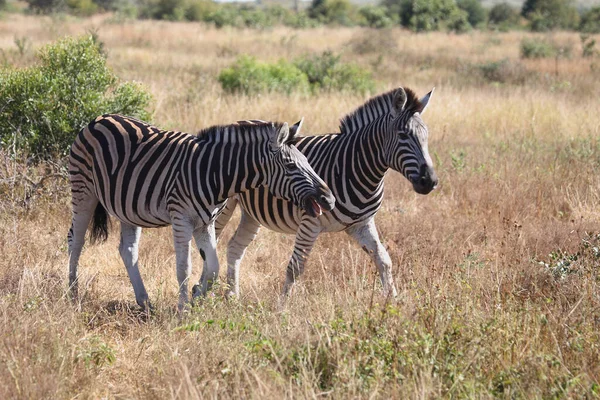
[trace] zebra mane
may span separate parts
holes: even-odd
[[[284,124],[280,122],[274,122],[258,120],[247,120],[245,121],[239,121],[235,124],[223,125],[217,125],[205,128],[196,133],[196,137],[201,138],[209,138],[213,137],[217,138],[225,132],[227,131],[231,134],[243,136],[248,136],[263,137],[260,135],[256,135],[266,129],[272,129],[278,132]]]
[[[372,98],[352,112],[343,117],[340,122],[340,134],[349,134],[370,123],[376,119],[391,112],[393,108],[393,102],[394,94],[399,89],[394,89],[385,93]],[[408,88],[404,88],[407,97],[407,101],[403,112],[413,114],[422,110],[423,106],[413,90]]]

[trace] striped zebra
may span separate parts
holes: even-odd
[[[305,262],[320,232],[335,232],[344,231],[356,240],[372,258],[378,268],[385,295],[397,296],[392,277],[390,256],[380,241],[375,225],[374,216],[381,206],[384,188],[384,176],[390,168],[403,174],[411,183],[416,193],[427,194],[435,188],[438,182],[428,150],[428,130],[421,117],[430,100],[433,90],[419,100],[411,89],[399,88],[373,98],[341,120],[340,133],[303,137],[297,137],[294,141],[299,150],[304,153],[315,170],[331,188],[336,198],[336,208],[316,218],[302,211],[286,200],[277,198],[260,188],[242,193],[229,200],[216,221],[216,233],[218,238],[239,202],[242,209],[241,221],[228,246],[227,257],[228,268],[227,279],[230,295],[239,295],[239,270],[241,261],[248,245],[255,238],[261,224],[276,232],[296,234],[294,249],[287,268],[284,295],[288,293],[296,278],[302,274]]]
[[[310,215],[317,215],[322,209],[332,210],[335,200],[330,190],[309,165],[306,157],[290,144],[294,139],[299,127],[289,128],[287,123],[240,124],[207,128],[196,135],[173,131],[165,131],[138,120],[118,115],[102,115],[81,130],[71,148],[69,163],[73,211],[72,224],[68,234],[69,258],[69,283],[73,294],[77,295],[77,268],[88,225],[92,219],[91,240],[105,240],[108,234],[108,213],[121,221],[121,237],[119,250],[134,290],[137,303],[144,308],[149,307],[148,296],[139,272],[138,249],[142,227],[158,227],[172,225],[176,253],[177,277],[179,285],[179,311],[189,302],[187,286],[191,271],[190,243],[193,236],[205,264],[205,268],[200,291],[193,296],[206,293],[218,277],[219,267],[216,251],[214,220],[228,198],[238,193],[266,185],[273,194],[303,208]]]

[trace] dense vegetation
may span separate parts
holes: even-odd
[[[145,18],[178,21],[199,21],[219,27],[230,26],[240,28],[244,27],[265,29],[279,24],[299,28],[307,28],[319,25],[360,26],[383,28],[399,25],[417,31],[448,30],[462,33],[473,28],[487,28],[505,30],[515,28],[528,28],[535,31],[545,31],[557,29],[568,29],[595,32],[600,31],[599,7],[578,11],[570,0],[527,0],[519,11],[507,3],[499,3],[488,9],[483,7],[480,0],[381,0],[379,5],[356,6],[348,0],[313,0],[308,7],[297,11],[278,5],[269,4],[264,6],[247,3],[229,4],[215,2],[211,0],[133,0],[129,1],[109,0],[26,0],[29,11],[36,13],[66,12],[81,16],[85,16],[100,12],[111,11],[124,18]],[[6,0],[0,0],[0,7]]]

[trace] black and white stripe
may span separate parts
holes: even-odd
[[[342,119],[340,133],[296,138],[295,145],[307,158],[314,169],[331,188],[336,198],[336,208],[314,219],[291,203],[273,196],[263,189],[252,190],[242,193],[229,201],[216,222],[217,236],[230,218],[238,201],[242,208],[242,220],[228,247],[228,281],[233,294],[239,293],[239,266],[246,248],[256,235],[260,225],[279,232],[296,234],[295,247],[287,269],[287,277],[284,292],[288,292],[296,277],[302,273],[304,265],[318,235],[322,232],[344,231],[356,238],[363,248],[371,254],[378,267],[385,292],[395,294],[391,271],[391,261],[387,252],[380,242],[374,222],[374,216],[381,206],[384,190],[384,176],[390,168],[402,173],[412,184],[416,192],[426,194],[435,188],[437,180],[427,146],[428,130],[420,117],[431,97],[431,92],[420,101],[410,89],[399,88],[371,99],[355,111]]]
[[[121,237],[120,252],[126,266],[139,304],[147,307],[148,297],[139,273],[137,256],[141,227],[156,227],[172,225],[174,234],[181,307],[188,301],[187,284],[191,268],[189,255],[190,243],[193,236],[207,265],[200,293],[205,293],[219,274],[213,221],[229,196],[254,188],[267,186],[274,195],[285,198],[298,206],[312,205],[313,200],[329,208],[333,207],[333,196],[323,181],[318,177],[305,158],[291,143],[298,129],[290,130],[287,124],[265,122],[212,127],[202,131],[197,135],[173,131],[165,131],[138,120],[118,115],[103,115],[92,122],[79,133],[71,149],[69,167],[72,190],[73,222],[68,236],[70,260],[70,283],[72,290],[76,291],[77,266],[88,224],[93,217],[91,239],[105,239],[107,234],[107,213],[121,221]]]

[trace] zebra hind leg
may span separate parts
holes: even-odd
[[[397,293],[394,283],[391,268],[392,264],[391,259],[387,251],[380,241],[375,224],[374,219],[372,218],[362,225],[354,226],[348,230],[346,232],[358,242],[361,246],[372,258],[378,269],[383,288],[383,293],[385,297],[389,296],[396,297]]]
[[[69,266],[69,287],[68,291],[73,300],[77,300],[79,295],[78,290],[78,264],[85,241],[85,235],[89,224],[95,214],[101,214],[104,210],[101,206],[96,198],[89,197],[84,200],[79,200],[74,197],[72,208],[72,223],[67,236],[68,244]]]
[[[246,250],[249,245],[256,237],[261,225],[243,210],[240,223],[235,233],[228,244],[227,253],[227,281],[228,287],[227,296],[239,296],[239,278],[240,266]]]
[[[129,278],[134,290],[137,304],[145,310],[148,311],[152,309],[148,299],[148,295],[143,283],[139,270],[138,256],[139,252],[139,243],[142,229],[124,222],[121,222],[121,238],[119,248],[119,252],[126,268]]]
[[[216,246],[215,227],[213,222],[212,224],[195,229],[193,235],[196,243],[204,262],[204,266],[199,284],[194,286],[192,292],[194,298],[201,296],[205,296],[207,292],[211,289],[214,283],[218,280],[219,270],[219,263],[216,250]]]
[[[180,314],[189,303],[188,285],[191,272],[191,263],[190,244],[193,232],[193,228],[190,223],[186,223],[180,218],[176,218],[177,223],[173,224],[174,243],[176,256],[176,266],[177,278],[179,286],[179,293],[178,310]]]

